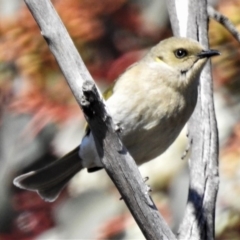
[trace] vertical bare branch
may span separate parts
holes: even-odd
[[[189,122],[189,136],[193,143],[189,162],[190,170],[190,183],[188,200],[184,218],[179,231],[178,239],[208,239],[206,240],[214,239],[214,230],[215,206],[219,180],[218,175],[218,134],[213,99],[212,81],[211,72],[211,64],[208,63],[202,73],[200,80],[199,93],[197,106],[194,113]],[[172,27],[175,35],[197,39],[201,44],[207,48],[209,47],[208,40],[208,26],[207,1],[190,0],[186,1],[168,0],[168,8]]]

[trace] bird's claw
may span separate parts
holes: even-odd
[[[123,127],[120,126],[120,124],[115,124],[115,131],[118,133],[122,133],[123,131]]]
[[[148,175],[147,178],[146,176],[143,180],[145,184],[149,179]]]
[[[192,138],[190,139],[189,140],[185,150],[184,151],[181,157],[182,160],[186,157],[191,147],[193,140]]]

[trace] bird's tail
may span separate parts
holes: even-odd
[[[78,147],[69,153],[60,159],[45,167],[39,170],[33,171],[19,176],[13,180],[14,185],[20,188],[25,189],[32,191],[36,191],[40,196],[42,198],[46,201],[52,202],[57,198],[61,191],[70,179],[78,172],[83,168],[81,162],[81,160],[78,154],[79,149]]]

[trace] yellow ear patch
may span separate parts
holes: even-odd
[[[155,59],[156,62],[162,62],[161,58],[157,57]]]

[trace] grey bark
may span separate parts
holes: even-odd
[[[91,76],[87,70],[64,26],[49,0],[25,0],[27,5],[40,28],[43,36],[47,42],[51,51],[55,57],[74,95],[77,101],[81,107],[93,133],[98,150],[98,152],[106,171],[116,186],[146,238],[150,240],[170,239],[172,240],[176,239],[171,231],[161,216],[148,193],[148,188],[145,184],[134,161],[125,148],[119,138],[114,126],[111,118],[108,113]]]
[[[215,214],[215,206],[219,183],[218,164],[218,133],[214,107],[213,96],[211,70],[210,61],[203,70],[200,78],[199,93],[197,106],[189,122],[188,130],[190,139],[193,141],[189,162],[190,180],[189,192],[187,205],[184,218],[179,230],[178,239],[193,239],[191,240],[203,239],[210,240],[215,238],[215,230],[214,226]],[[174,35],[196,39],[205,47],[209,49],[208,38],[208,25],[207,4],[206,0],[199,1],[197,0],[181,1],[181,10],[179,4],[180,0],[168,0],[168,7],[170,18]]]

